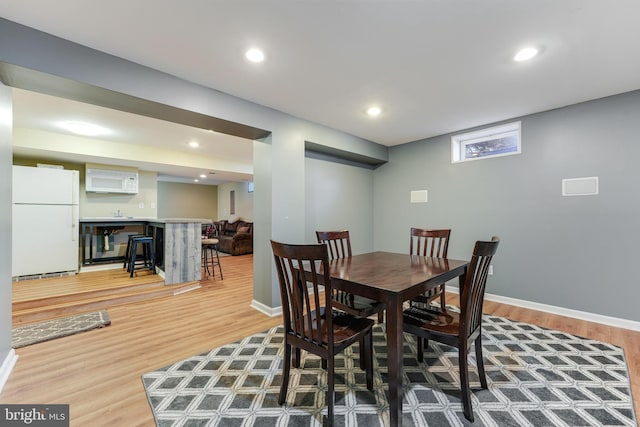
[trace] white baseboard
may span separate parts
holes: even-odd
[[[8,379],[11,372],[15,365],[19,355],[16,354],[14,349],[10,349],[10,350],[2,363],[0,367],[0,392],[1,392],[5,384]]]
[[[485,299],[491,301],[512,305],[525,308],[578,319],[636,331],[640,331],[640,322],[592,313],[555,306],[539,303],[508,297],[493,294],[485,293]],[[458,294],[459,290],[458,285],[446,285],[447,292]]]
[[[576,310],[513,298],[487,293],[485,293],[485,299],[491,301],[507,304],[515,306],[573,318],[602,324],[635,331],[640,331],[640,322]],[[253,299],[251,307],[271,317],[281,315],[282,311],[282,306],[271,308]],[[459,290],[458,285],[446,285],[447,292],[458,294]]]
[[[93,272],[98,271],[102,271],[118,269],[122,269],[122,262],[118,262],[116,263],[112,263],[96,264],[84,266],[81,266],[79,274],[80,273]]]
[[[265,314],[270,317],[274,317],[279,316],[282,314],[282,307],[280,306],[273,308],[266,305],[257,301],[254,299],[253,301],[252,299],[251,307],[258,311],[259,311]]]

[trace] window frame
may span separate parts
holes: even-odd
[[[513,122],[456,135],[451,136],[451,159],[452,163],[459,163],[512,155],[521,154],[522,150],[521,129],[521,121]],[[468,145],[476,144],[482,142],[495,140],[500,138],[516,136],[517,147],[515,151],[487,155],[470,158],[464,158],[464,154]]]

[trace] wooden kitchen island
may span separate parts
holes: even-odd
[[[197,281],[201,281],[201,244],[202,224],[209,224],[213,222],[209,219],[177,218],[154,219],[144,218],[84,218],[80,220],[82,265],[89,265],[95,262],[90,249],[88,258],[86,247],[92,248],[92,244],[96,230],[111,227],[133,225],[141,226],[143,234],[154,237],[154,247],[156,258],[156,271],[164,280],[166,285]],[[112,262],[123,262],[123,257],[110,260]]]
[[[154,237],[156,257],[156,267],[159,273],[164,279],[166,285],[201,280],[201,246],[202,224],[210,224],[212,220],[202,219],[172,218],[149,221],[147,225],[147,234]]]

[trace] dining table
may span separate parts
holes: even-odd
[[[469,261],[446,258],[439,258],[388,252],[377,251],[331,260],[330,265],[331,284],[333,288],[373,299],[385,304],[386,311],[385,322],[387,346],[389,413],[389,425],[393,427],[402,425],[403,379],[403,306],[405,302],[431,289],[457,278],[461,295],[465,276],[469,265]]]

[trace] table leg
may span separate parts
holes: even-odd
[[[388,376],[390,419],[390,426],[394,427],[402,425],[402,406],[403,396],[402,375],[403,357],[403,332],[402,309],[402,301],[396,296],[392,296],[386,305],[387,317],[386,328],[387,342]]]

